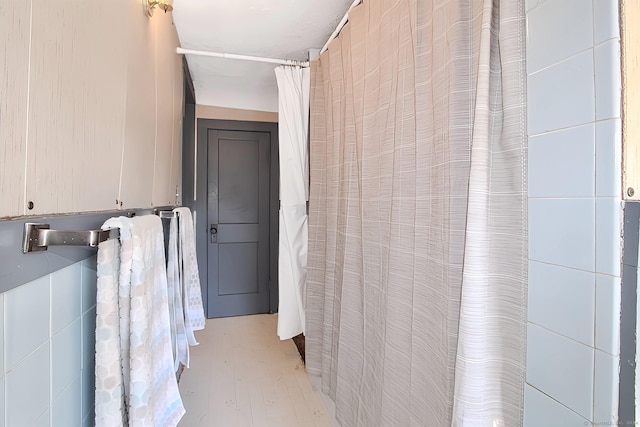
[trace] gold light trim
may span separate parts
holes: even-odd
[[[173,10],[173,0],[143,0],[144,9],[147,16],[152,17],[155,9],[157,7],[161,8],[165,13]]]

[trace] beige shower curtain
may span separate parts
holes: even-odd
[[[321,377],[322,389],[335,401],[337,420],[344,426],[516,426],[522,423],[526,335],[527,233],[526,172],[526,88],[524,54],[524,0],[366,0],[350,14],[349,23],[320,59],[312,64],[311,125],[311,173],[306,328],[307,371]]]

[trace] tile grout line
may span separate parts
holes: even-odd
[[[620,42],[620,37],[611,37],[607,39],[596,44],[593,40],[591,47],[585,48],[573,53],[566,57],[550,64],[546,65],[541,68],[531,71],[527,70],[527,77],[530,77],[540,73],[548,70],[554,67],[565,63],[591,50],[595,50],[595,49],[612,42]]]
[[[80,318],[79,316],[80,324],[80,344],[79,348],[80,356],[79,354],[80,362],[80,392],[79,396],[80,402],[78,402],[78,415],[81,426],[83,422],[83,410],[82,406],[83,398],[83,377],[85,369],[84,362],[84,351],[85,343],[84,339],[86,326],[84,320],[83,306],[85,290],[84,284],[85,272],[85,262],[84,260],[80,262],[80,289],[79,308]]]
[[[595,402],[596,363],[597,329],[597,276],[594,276],[594,280],[593,317],[592,321],[593,325],[593,342],[594,344],[592,352],[593,362],[592,373],[591,396],[591,421],[594,421],[595,413]],[[596,61],[595,24],[595,4],[593,1],[591,5],[592,13],[592,60],[593,66],[594,120],[598,118],[598,85]],[[598,269],[597,263],[598,245],[599,241],[598,236],[598,217],[597,201],[594,200],[593,208],[594,222],[594,247],[593,260],[594,270]],[[597,142],[597,131],[595,121],[594,124],[594,155],[593,159],[594,175],[594,195],[598,193],[597,184],[597,178],[598,174],[596,152]]]
[[[52,345],[53,323],[53,274],[49,274],[49,335],[48,339],[49,355],[49,419],[49,425],[53,425],[53,402],[54,398],[53,393],[53,350]]]
[[[567,409],[581,418],[587,420],[584,416],[580,414],[565,404],[553,397],[548,394],[536,386],[526,381],[526,385],[530,386],[531,388],[540,393],[554,402],[558,404]]]
[[[6,390],[7,386],[6,375],[6,359],[7,359],[5,338],[6,334],[6,300],[5,293],[1,293],[2,303],[2,328],[0,332],[2,333],[2,337],[0,337],[2,340],[2,355],[3,359],[1,369],[2,369],[3,387],[2,394],[3,400],[2,404],[3,412],[3,420],[4,426],[8,426],[7,407],[7,395]]]
[[[590,345],[571,337],[565,335],[548,327],[532,321],[527,319],[527,323],[540,328],[559,337],[564,338],[576,344],[586,347],[590,349],[595,350],[595,345]]]
[[[565,126],[541,131],[534,133],[528,135],[528,138],[535,138],[564,131],[568,131],[576,128],[583,127],[593,124],[598,125],[596,124],[612,121],[612,122],[621,121],[621,117],[617,116],[610,116],[612,117],[597,118],[591,121],[581,122]],[[608,196],[611,197],[617,197],[615,196]]]

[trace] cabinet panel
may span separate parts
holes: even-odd
[[[128,68],[125,137],[120,198],[123,202],[123,208],[142,208],[151,206],[153,186],[156,127],[155,41],[158,20],[148,18],[140,13],[140,3],[133,1],[127,7],[131,22],[131,33],[128,41],[129,69]]]
[[[13,0],[0,3],[0,154],[0,217],[112,210],[122,202],[124,208],[146,208],[155,205],[175,204],[176,185],[180,182],[182,83],[181,57],[174,52],[178,42],[171,14],[157,13],[151,20],[143,13],[140,3],[127,0],[113,0],[109,2],[65,1],[64,5],[46,0]],[[25,208],[29,200],[35,205],[31,211]]]
[[[26,0],[17,0],[6,2],[0,2],[0,95],[0,154],[0,217],[16,216],[24,213],[24,175],[26,144],[27,103],[30,23],[30,2]]]
[[[171,188],[173,191],[174,203],[181,204],[182,196],[182,132],[184,108],[184,88],[182,58],[180,57],[178,61],[173,62],[174,73],[173,92],[173,120],[174,124],[173,135],[172,161],[171,174]],[[173,35],[177,47],[179,44],[177,33]],[[175,191],[177,187],[178,200],[175,200]]]
[[[30,74],[28,152],[26,198],[33,201],[35,206],[28,214],[62,213],[113,209],[118,193],[118,173],[121,161],[124,123],[124,102],[126,95],[127,60],[126,49],[128,35],[123,24],[127,22],[126,0],[118,0],[105,3],[76,0],[65,2],[63,8],[59,3],[46,0],[33,0],[33,18]]]
[[[157,50],[156,60],[157,104],[157,135],[155,151],[155,161],[153,191],[153,204],[158,206],[175,204],[175,188],[172,188],[172,154],[175,124],[173,111],[174,107],[173,102],[174,93],[173,86],[175,70],[174,64],[177,56],[176,52],[168,49],[169,45],[175,47],[175,40],[173,36],[173,26],[171,20],[172,14],[159,13],[154,17],[158,23],[157,40],[158,46],[163,48]]]

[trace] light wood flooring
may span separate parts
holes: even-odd
[[[281,427],[332,426],[332,421],[325,407],[321,393],[313,388],[292,340],[280,341],[276,334],[277,315],[258,315],[207,320],[206,329],[195,333],[200,345],[191,348],[190,369],[185,369],[180,381],[180,389],[186,412],[179,427],[233,427],[266,426]]]

